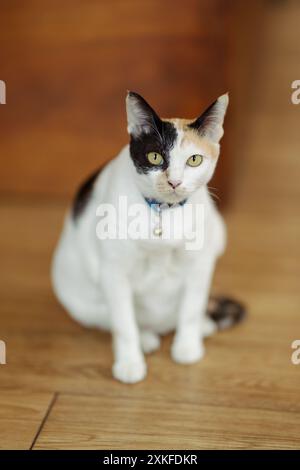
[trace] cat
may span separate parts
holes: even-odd
[[[220,151],[220,140],[223,134],[223,123],[228,103],[228,94],[222,95],[196,119],[162,119],[141,95],[129,91],[126,98],[127,120],[130,143],[123,148],[117,157],[95,172],[79,188],[72,206],[66,217],[62,234],[53,258],[52,275],[54,290],[58,299],[73,318],[84,326],[104,329],[112,332],[114,356],[112,371],[114,378],[126,383],[134,383],[144,379],[147,371],[144,353],[151,353],[160,347],[160,336],[175,330],[171,351],[172,358],[178,363],[185,364],[195,363],[203,357],[204,351],[203,339],[217,330],[230,326],[242,319],[245,312],[243,306],[233,300],[221,297],[209,298],[211,280],[217,258],[224,252],[226,241],[225,226],[223,220],[210,196],[207,185],[214,172]],[[104,204],[117,208],[120,197],[125,197],[129,205],[139,204],[144,210],[142,225],[147,225],[150,215],[154,222],[152,237],[148,239],[120,238],[102,239],[97,236],[97,208]],[[204,209],[201,227],[204,235],[201,249],[187,250],[184,237],[168,239],[161,236],[169,213],[180,215],[189,204],[192,208],[198,204]],[[196,224],[192,217],[184,222],[191,229]]]

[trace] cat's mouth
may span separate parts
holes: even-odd
[[[155,190],[157,197],[163,201],[169,203],[180,203],[181,201],[186,199],[189,195],[190,194],[188,190],[182,185],[179,185],[181,186],[175,188],[171,188],[170,185],[159,183],[160,184],[156,185]]]
[[[171,189],[167,191],[170,194],[176,195],[180,197],[183,197],[181,196],[186,195],[186,192],[184,188],[174,188],[176,189]]]
[[[166,201],[166,202],[173,203],[178,203],[187,198],[187,194],[186,192],[181,190],[176,189],[168,190],[162,192]]]

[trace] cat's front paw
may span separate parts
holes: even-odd
[[[171,355],[174,361],[181,364],[191,364],[199,361],[204,355],[205,350],[203,345],[200,340],[192,341],[188,341],[185,339],[175,339],[171,348]]]
[[[147,369],[146,362],[142,359],[122,359],[124,360],[119,360],[115,362],[112,368],[112,373],[115,378],[120,381],[126,383],[134,383],[138,382],[142,380],[146,377]]]

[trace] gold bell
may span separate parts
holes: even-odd
[[[162,234],[162,228],[160,227],[155,227],[153,231],[153,234],[156,236],[160,237]]]

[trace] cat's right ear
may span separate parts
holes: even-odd
[[[223,135],[223,123],[226,112],[228,105],[229,100],[228,93],[226,93],[218,98],[213,104],[208,107],[205,112],[193,122],[189,126],[189,127],[198,131],[202,136],[206,136],[214,142],[218,143]]]
[[[128,122],[127,129],[129,134],[137,137],[144,133],[150,133],[154,131],[157,132],[159,129],[161,121],[157,114],[145,100],[138,94],[134,92],[129,91],[126,98],[127,122]]]

